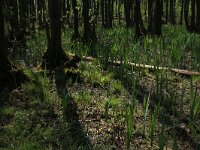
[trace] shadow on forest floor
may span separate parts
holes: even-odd
[[[172,108],[170,107],[165,106],[165,102],[160,104],[161,110],[161,111],[158,117],[159,124],[163,124],[163,125],[168,127],[168,131],[167,131],[170,136],[173,136],[173,133],[171,132],[175,132],[176,136],[181,142],[191,144],[191,146],[195,149],[200,149],[200,143],[194,140],[192,134],[193,133],[188,132],[190,124],[188,116],[185,114],[180,120],[177,110],[172,110]],[[136,83],[136,95],[135,95],[138,102],[143,105],[143,101],[145,97],[146,96],[151,95],[150,99],[150,103],[149,107],[151,112],[154,112],[157,106],[158,100],[159,102],[158,97],[155,92],[150,89],[145,89],[148,88],[143,86],[143,85],[137,83],[137,80]],[[111,72],[114,72],[115,76],[116,79],[120,80],[126,90],[132,95],[133,82],[133,78],[135,78],[131,75],[127,76],[124,75],[127,73],[120,73],[124,71],[119,68],[113,68],[112,67]],[[182,129],[181,124],[185,124],[186,125],[184,129],[183,127]]]
[[[67,135],[61,139],[59,140],[63,141],[62,145],[62,149],[86,149],[88,150],[93,149],[92,146],[91,142],[86,134],[83,129],[79,121],[79,117],[77,113],[77,108],[76,104],[73,99],[69,94],[67,88],[67,78],[64,72],[64,69],[59,69],[55,71],[55,82],[58,95],[61,99],[62,100],[63,112],[63,120],[68,126],[69,127]]]

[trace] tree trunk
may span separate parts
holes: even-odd
[[[130,14],[131,6],[130,8],[131,4],[130,6],[130,0],[125,0],[124,3],[125,9],[126,23],[126,27],[129,28],[131,23]]]
[[[175,8],[175,0],[170,0],[170,23],[174,25],[176,24],[175,15],[175,10],[174,12]]]
[[[148,0],[148,31],[149,33],[153,33],[153,6],[154,0]]]
[[[200,0],[196,0],[196,4],[197,8],[196,13],[197,11],[196,20],[196,25],[198,33],[200,33]]]
[[[22,43],[25,43],[26,41],[26,34],[27,34],[26,32],[27,26],[28,10],[28,5],[27,0],[20,0],[18,1],[19,5],[19,9],[20,23],[20,28],[21,30],[20,35],[20,39]]]
[[[67,14],[66,18],[66,21],[68,26],[71,27],[70,18],[70,0],[67,0],[66,4],[67,3],[66,9],[67,13],[66,16]]]
[[[161,36],[162,34],[162,29],[161,31],[162,23],[162,4],[161,0],[156,0],[155,9],[155,15],[154,26],[155,30],[154,31],[155,35]]]
[[[26,80],[27,78],[21,71],[11,64],[8,58],[8,49],[6,45],[6,41],[4,25],[3,8],[2,0],[0,0],[0,92],[4,90],[6,88],[14,88],[20,84],[21,82]]]
[[[188,31],[192,30],[190,28],[188,16],[189,16],[189,6],[190,0],[185,0],[184,7],[184,18],[186,27]]]
[[[30,0],[30,30],[33,32],[35,32],[35,26],[36,18],[36,14],[35,1],[34,0]]]
[[[63,17],[62,21],[63,19],[63,24],[67,23],[66,22],[66,12],[67,14],[66,5],[66,0],[63,0],[62,3],[62,19]]]
[[[44,7],[45,3],[44,0],[37,0],[37,16],[38,20],[37,18],[39,26],[40,29],[44,28],[44,22],[46,21],[43,20],[44,16],[43,17],[44,13],[44,10],[45,12]]]
[[[181,5],[180,18],[180,25],[184,24],[183,23],[183,19],[184,5],[184,0],[181,0]]]
[[[196,12],[195,8],[196,10],[195,5],[195,0],[191,0],[191,12],[192,10],[191,15],[191,23],[190,27],[192,32],[195,32],[196,30],[196,20],[195,22],[196,17],[195,15],[197,14],[195,14]]]
[[[166,0],[166,12],[165,19],[165,23],[168,23],[169,17],[169,0]]]
[[[102,22],[102,26],[105,27],[105,0],[101,0],[101,16],[102,20],[101,18]]]
[[[140,8],[139,9],[140,5],[139,7],[140,3],[139,0],[136,0],[135,3],[135,26],[136,28],[135,33],[135,37],[136,39],[142,36],[141,30],[140,27],[140,22],[139,18],[140,12],[139,14]]]
[[[41,65],[42,68],[53,69],[65,63],[68,59],[66,56],[66,55],[62,48],[61,39],[61,0],[56,0],[58,1],[53,0],[49,0],[48,2],[49,8],[50,26],[50,32],[47,27],[47,30],[46,28],[47,34],[48,44],[48,48],[43,57],[43,61]]]
[[[74,25],[73,23],[74,27],[74,32],[72,38],[72,40],[77,40],[81,37],[80,36],[78,28],[79,27],[78,24],[79,23],[78,18],[79,20],[78,16],[77,1],[76,0],[72,0],[72,4],[73,14]]]
[[[95,27],[91,25],[90,20],[89,12],[90,4],[89,0],[85,0],[81,1],[83,2],[83,8],[82,13],[84,21],[84,29],[83,38],[83,42],[88,43],[92,43],[96,41],[96,38]]]
[[[10,18],[9,23],[10,21],[11,30],[9,32],[9,40],[14,41],[16,40],[17,41],[21,40],[19,38],[20,31],[18,12],[19,14],[18,9],[18,5],[17,0],[9,0],[9,4],[11,9]]]

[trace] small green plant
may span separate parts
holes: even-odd
[[[156,107],[152,115],[151,115],[150,130],[150,134],[149,134],[151,142],[150,143],[152,147],[154,140],[154,135],[156,127],[156,122],[159,114],[160,108],[160,104],[159,102],[156,106]]]
[[[176,131],[173,131],[173,150],[178,150],[178,146],[177,142]]]
[[[134,118],[134,114],[132,106],[129,104],[126,108],[126,117],[125,117],[127,129],[127,137],[126,142],[127,150],[131,149],[130,148],[131,141],[133,132],[133,128],[134,122],[133,123]]]
[[[166,141],[166,136],[164,130],[164,125],[162,125],[162,127],[161,131],[159,135],[159,148],[160,150],[164,150],[164,148]]]
[[[75,99],[80,103],[84,105],[89,104],[92,98],[89,92],[89,91],[82,90],[75,95]]]
[[[196,115],[197,115],[200,108],[200,98],[197,97],[197,88],[194,92],[193,84],[194,86],[194,80],[195,79],[191,78],[190,85],[190,121],[195,121]]]
[[[150,93],[147,98],[147,96],[145,96],[143,102],[144,114],[144,118],[143,131],[144,136],[145,134],[146,130],[145,132],[146,128],[146,123],[148,115],[150,100]]]

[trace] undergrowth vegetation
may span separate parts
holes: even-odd
[[[134,38],[134,30],[119,27],[109,30],[98,28],[97,33],[99,41],[94,45],[87,46],[80,42],[71,42],[72,29],[63,29],[62,41],[64,50],[69,54],[74,53],[80,56],[91,56],[95,58],[93,61],[81,61],[77,70],[72,70],[80,75],[80,81],[75,81],[65,80],[66,76],[65,72],[56,72],[51,73],[45,70],[37,72],[37,67],[41,62],[42,55],[47,46],[45,34],[39,30],[36,35],[29,37],[25,54],[27,59],[22,62],[17,55],[12,56],[21,68],[29,68],[24,70],[25,74],[30,78],[30,82],[24,84],[19,88],[10,93],[1,93],[1,102],[0,117],[1,123],[0,132],[0,148],[4,147],[8,149],[66,149],[67,146],[70,149],[172,149],[200,149],[200,77],[187,77],[172,73],[166,70],[160,70],[156,68],[161,66],[166,67],[200,71],[200,40],[199,35],[187,32],[183,27],[167,25],[163,27],[163,37],[146,36],[136,41]],[[145,64],[155,66],[152,70],[141,68],[130,68],[129,62]],[[121,63],[116,65],[116,60]],[[50,79],[49,74],[53,75]],[[69,113],[72,113],[69,118]]]

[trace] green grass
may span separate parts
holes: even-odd
[[[120,123],[126,128],[124,146],[129,149],[133,146],[135,138],[137,139],[136,130],[143,129],[144,143],[150,143],[153,149],[156,144],[161,150],[166,146],[175,149],[180,146],[180,140],[175,131],[169,134],[166,128],[172,128],[167,123],[166,117],[174,123],[179,121],[185,118],[190,120],[190,126],[186,128],[192,131],[192,138],[198,141],[196,122],[200,113],[200,96],[196,91],[199,78],[188,79],[175,74],[164,71],[159,71],[156,67],[161,66],[178,68],[190,70],[200,71],[200,55],[199,51],[200,45],[200,40],[199,35],[187,32],[184,27],[165,25],[163,28],[163,37],[157,37],[149,35],[137,41],[134,38],[134,29],[128,29],[120,27],[116,27],[106,30],[101,28],[97,28],[98,40],[96,44],[88,46],[80,42],[72,43],[70,38],[72,34],[72,29],[67,29],[63,30],[62,39],[63,48],[67,53],[72,52],[81,56],[91,54],[95,56],[95,61],[91,62],[80,62],[78,70],[83,81],[73,85],[66,83],[67,87],[72,86],[70,93],[65,93],[65,89],[57,90],[54,79],[47,78],[49,73],[47,71],[35,73],[32,69],[40,64],[43,52],[46,50],[46,39],[44,31],[40,31],[28,39],[28,52],[31,59],[27,61],[34,66],[24,70],[25,74],[31,79],[30,83],[22,84],[23,96],[20,102],[14,97],[7,102],[11,104],[0,109],[0,114],[1,120],[8,121],[8,124],[3,127],[3,134],[0,135],[0,144],[10,149],[53,149],[54,146],[62,147],[64,142],[60,139],[64,136],[71,143],[73,143],[68,130],[69,126],[63,118],[66,114],[69,100],[74,100],[82,111],[86,108],[96,108],[100,114],[100,120],[106,124],[113,123],[113,121],[123,120]],[[142,69],[128,68],[128,61],[152,65],[156,68],[151,71]],[[6,94],[1,93],[1,102],[6,102]],[[150,90],[146,90],[141,84],[148,85],[152,83]],[[58,80],[64,82],[65,76],[57,75]],[[116,60],[122,61],[118,67],[113,64]],[[145,83],[146,77],[151,77],[151,83]],[[81,87],[73,89],[73,86],[79,85],[80,83]],[[101,145],[107,149],[112,145]],[[108,135],[104,135],[106,140]],[[168,142],[173,143],[168,146]],[[142,90],[143,93],[138,97]],[[77,148],[77,144],[73,145]],[[82,137],[79,137],[80,142]]]

